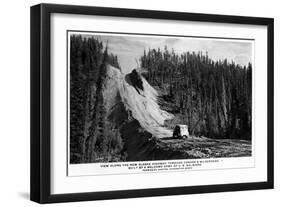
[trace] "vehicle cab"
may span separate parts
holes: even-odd
[[[173,138],[181,138],[185,139],[189,137],[188,126],[186,125],[176,125],[173,132]]]

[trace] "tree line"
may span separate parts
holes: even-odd
[[[176,54],[173,50],[168,50],[166,46],[164,49],[153,49],[145,50],[140,59],[141,67],[146,69],[146,73],[143,74],[150,84],[159,90],[161,96],[159,99],[159,103],[163,109],[175,114],[175,119],[167,122],[166,125],[172,128],[176,124],[187,124],[191,134],[198,136],[205,136],[213,138],[251,139],[252,109],[252,64],[250,63],[246,66],[242,66],[232,61],[230,63],[227,59],[214,61],[209,57],[207,52],[184,52],[180,54]]]
[[[104,47],[103,43],[94,37],[83,37],[80,35],[72,35],[70,38],[70,163],[85,163],[101,161],[112,161],[122,159],[120,152],[124,146],[119,132],[107,121],[102,92],[102,86],[106,73],[106,66],[109,64],[120,69],[117,56],[108,53],[107,45]]]

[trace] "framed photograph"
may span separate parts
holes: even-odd
[[[31,200],[42,203],[77,201],[186,194],[273,188],[273,19],[269,18],[233,16],[160,11],[45,4],[31,6]]]

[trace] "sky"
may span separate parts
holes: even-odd
[[[135,68],[138,67],[139,58],[143,55],[144,51],[150,49],[156,48],[164,49],[165,45],[170,50],[174,49],[175,53],[179,54],[183,52],[197,52],[202,51],[203,53],[208,52],[209,57],[214,60],[224,60],[225,58],[229,61],[233,61],[237,64],[243,65],[248,65],[249,62],[252,62],[252,53],[253,41],[247,40],[235,40],[207,38],[183,37],[156,36],[140,35],[125,35],[121,34],[116,35],[110,34],[96,34],[90,35],[88,34],[84,36],[93,36],[97,38],[104,43],[104,45],[108,44],[108,51],[118,56],[118,58],[121,68],[124,73],[128,73]]]

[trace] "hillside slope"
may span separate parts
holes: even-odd
[[[104,83],[104,89],[103,91],[106,108],[110,111],[112,111],[116,105],[116,99],[119,104],[121,100],[127,112],[131,115],[133,119],[137,120],[142,128],[146,131],[152,134],[155,138],[172,137],[172,131],[164,127],[165,120],[173,119],[173,115],[163,110],[161,110],[157,100],[158,92],[152,87],[151,87],[145,79],[135,71],[128,75],[124,76],[121,71],[111,66],[107,66],[107,73],[106,80]],[[138,77],[142,86],[138,86],[138,84],[134,80],[133,76]],[[120,98],[118,101],[118,96]]]
[[[126,154],[126,161],[155,160],[176,159],[199,158],[237,156],[251,156],[251,142],[247,141],[233,140],[222,140],[199,137],[192,137],[188,140],[176,139],[172,139],[172,130],[165,127],[165,120],[170,120],[174,118],[173,114],[167,112],[161,109],[158,103],[158,92],[135,70],[131,73],[127,75],[122,74],[120,70],[111,66],[107,66],[106,77],[103,83],[102,91],[107,118],[119,131],[124,142],[124,147],[122,152]]]

